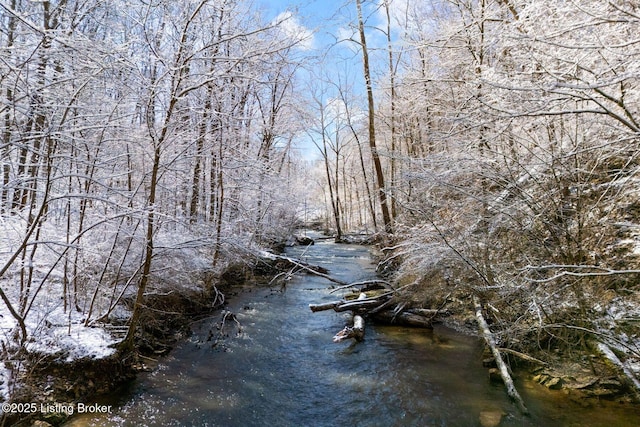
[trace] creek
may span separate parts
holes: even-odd
[[[552,391],[525,379],[525,374],[519,375],[516,384],[532,414],[528,417],[522,416],[508,398],[502,385],[489,383],[487,369],[481,365],[483,346],[480,340],[441,326],[428,330],[367,324],[365,340],[359,344],[351,341],[334,344],[331,337],[345,325],[347,314],[330,312],[311,313],[307,305],[335,300],[337,295],[329,293],[332,283],[319,277],[301,274],[288,282],[284,291],[262,287],[244,288],[231,298],[226,309],[234,313],[242,328],[228,318],[224,329],[230,334],[215,345],[222,314],[194,323],[191,334],[168,355],[160,359],[152,372],[145,373],[119,392],[101,399],[99,403],[114,405],[112,414],[84,414],[73,417],[66,426],[358,426],[470,426],[491,425],[491,419],[500,418],[500,426],[623,426],[640,425],[640,412],[637,407],[604,401],[572,401],[561,391]],[[358,245],[339,245],[326,241],[320,241],[308,248],[290,248],[287,254],[329,268],[331,276],[351,282],[373,278],[376,273],[368,249]]]

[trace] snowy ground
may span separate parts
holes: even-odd
[[[83,323],[84,319],[81,315],[73,310],[63,311],[61,301],[52,300],[48,298],[52,293],[46,292],[38,301],[25,320],[29,337],[26,347],[27,351],[31,353],[58,355],[62,360],[69,361],[85,358],[101,358],[114,354],[116,341],[112,336],[103,329],[98,327],[85,327]],[[4,343],[11,342],[10,336],[17,326],[17,322],[11,315],[3,303],[0,307],[0,329],[2,333],[2,339]],[[0,399],[8,399],[11,380],[11,371],[5,367],[3,362],[0,368]]]
[[[30,296],[34,296],[27,314],[24,318],[29,337],[26,348],[30,352],[59,355],[63,360],[74,360],[80,358],[100,358],[110,355],[115,351],[113,347],[114,339],[102,329],[83,326],[84,317],[74,310],[63,311],[61,269],[55,268],[48,273],[58,256],[59,247],[46,244],[39,248],[33,260],[25,260],[24,264],[33,267],[33,283]],[[0,217],[0,267],[4,266],[19,245],[26,224],[19,217],[5,218]],[[19,307],[20,284],[19,267],[22,262],[18,259],[11,266],[0,280],[0,285],[16,311]],[[0,301],[0,341],[9,349],[14,341],[12,335],[18,326],[16,319],[12,316],[5,303]],[[11,385],[11,372],[2,360],[0,364],[0,399],[7,399]],[[64,238],[60,235],[62,228],[54,224],[42,231],[40,240],[52,239],[48,241],[64,242]],[[42,287],[38,289],[41,279],[48,274],[48,279]]]
[[[115,353],[115,345],[123,334],[116,338],[102,327],[92,327],[92,322],[106,313],[117,295],[135,295],[142,252],[141,227],[128,229],[120,228],[116,234],[110,223],[83,236],[79,253],[77,274],[78,280],[77,298],[74,297],[71,282],[74,274],[70,266],[67,270],[67,308],[64,302],[64,242],[68,240],[64,223],[48,220],[39,234],[37,251],[32,258],[30,248],[23,263],[18,256],[0,279],[0,286],[16,311],[20,312],[21,283],[30,283],[21,276],[21,266],[30,267],[33,274],[24,319],[28,334],[26,350],[31,353],[54,355],[61,360],[68,362],[84,358],[99,359]],[[151,285],[147,289],[148,293],[165,294],[184,289],[201,290],[205,287],[205,276],[210,278],[211,260],[207,242],[184,230],[172,229],[155,235],[156,251]],[[0,217],[0,270],[20,246],[26,225],[25,221],[17,216]],[[9,359],[16,346],[13,336],[18,329],[18,323],[0,299],[0,343],[9,350],[4,357]],[[0,399],[7,399],[11,388],[11,372],[5,365],[6,360],[0,362]],[[118,318],[118,324],[126,323],[131,313],[119,304],[110,314],[110,319]],[[99,289],[96,302],[92,310],[89,326],[84,326],[95,289]],[[66,252],[68,265],[75,261],[75,245],[70,252]],[[88,218],[87,223],[100,223],[100,218]],[[116,268],[119,272],[117,280],[113,279]],[[76,300],[79,310],[75,307]]]

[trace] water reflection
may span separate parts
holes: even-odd
[[[194,324],[194,334],[163,360],[153,372],[143,375],[118,397],[113,395],[110,402],[117,406],[115,413],[108,416],[87,416],[74,419],[67,426],[332,426],[343,425],[366,426],[472,426],[487,425],[516,426],[593,426],[640,425],[640,414],[606,410],[606,420],[590,415],[603,408],[585,409],[535,384],[518,383],[533,414],[530,418],[521,416],[510,402],[501,386],[490,384],[480,362],[481,345],[477,339],[460,335],[443,327],[433,331],[368,325],[364,343],[332,343],[332,335],[344,326],[346,315],[331,312],[311,313],[307,304],[334,300],[337,296],[327,293],[331,284],[323,279],[311,276],[300,276],[289,283],[285,293],[264,289],[247,291],[234,298],[229,307],[242,325],[242,333],[236,337],[231,327],[230,337],[217,345],[212,337],[220,316]],[[356,281],[373,277],[374,273],[366,248],[320,243],[304,252],[308,262],[330,266],[332,275],[343,280]]]

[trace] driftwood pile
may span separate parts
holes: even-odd
[[[346,327],[334,336],[334,342],[339,342],[351,338],[361,341],[364,336],[364,317],[383,323],[428,328],[432,328],[433,323],[436,316],[443,313],[437,310],[407,309],[404,304],[399,304],[394,298],[395,291],[389,283],[382,280],[370,281],[346,284],[332,291],[333,292],[347,288],[353,288],[358,291],[346,295],[344,299],[320,304],[309,304],[312,312],[331,310],[338,312],[351,311],[353,315],[351,324]]]

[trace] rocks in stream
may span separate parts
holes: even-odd
[[[564,382],[561,377],[553,376],[546,374],[541,374],[534,377],[533,380],[539,383],[552,390],[558,390],[562,388]]]
[[[505,414],[502,410],[486,410],[480,412],[479,420],[482,427],[495,427],[499,426]]]
[[[618,379],[613,377],[594,377],[590,376],[586,377],[562,376],[552,372],[542,372],[535,375],[532,380],[546,387],[551,390],[559,390],[564,389],[573,392],[579,392],[580,395],[587,397],[607,398],[612,399],[623,395],[628,391],[628,387]]]
[[[287,240],[283,246],[288,247],[301,246],[305,246],[314,245],[315,243],[314,239],[311,238],[305,235],[291,235]],[[282,252],[284,251],[279,251]]]

